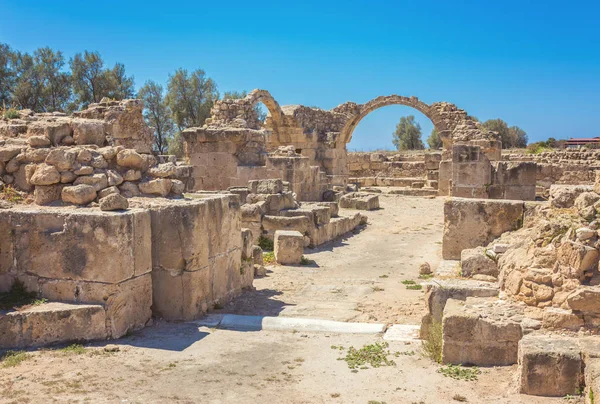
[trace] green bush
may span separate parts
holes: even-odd
[[[4,117],[7,119],[16,119],[20,117],[19,111],[13,108],[9,108],[4,111]]]
[[[274,247],[273,241],[261,235],[258,240],[258,246],[264,251],[273,251]]]

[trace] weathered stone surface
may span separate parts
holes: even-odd
[[[115,186],[111,186],[100,191],[97,195],[99,199],[100,199],[112,194],[120,194],[120,193],[119,189]]]
[[[106,174],[108,181],[108,186],[115,186],[119,185],[123,183],[123,178],[117,171],[113,170],[107,170]]]
[[[339,206],[342,208],[354,209],[363,210],[374,210],[379,208],[379,196],[371,194],[357,192],[349,193],[340,197]]]
[[[59,183],[61,178],[60,174],[57,169],[53,166],[45,164],[39,164],[35,170],[29,181],[33,185],[50,185],[54,184]]]
[[[63,186],[61,185],[49,185],[47,186],[36,186],[34,193],[34,200],[35,204],[40,205],[46,205],[61,199],[61,193]]]
[[[52,302],[36,306],[33,306],[21,311],[12,311],[0,315],[0,348],[9,349],[42,346],[52,343],[78,341],[87,341],[107,338],[106,321],[106,314],[104,308],[100,305],[68,304],[64,303]]]
[[[73,129],[73,138],[76,145],[83,145],[94,144],[98,146],[104,146],[106,139],[103,122],[85,119],[74,119],[71,125]]]
[[[172,179],[171,182],[172,184],[171,189],[171,193],[175,194],[176,195],[181,195],[184,193],[185,189],[185,185],[182,181],[174,179]]]
[[[459,259],[462,250],[486,245],[504,232],[520,228],[523,224],[524,202],[453,198],[444,203],[444,234],[442,248],[443,259]]]
[[[568,208],[573,206],[577,197],[582,194],[593,190],[591,186],[571,185],[552,185],[550,188],[550,202],[553,207],[560,208]]]
[[[583,365],[577,341],[573,339],[530,335],[523,338],[519,344],[519,391],[524,394],[559,397],[567,395],[575,395],[579,392],[583,379]]]
[[[163,164],[159,164],[158,166],[150,168],[148,171],[148,175],[155,177],[164,178],[173,176],[176,172],[176,168],[175,164],[171,163],[165,163]]]
[[[543,327],[551,329],[562,329],[579,330],[584,324],[583,319],[574,314],[571,310],[560,309],[560,308],[549,307],[544,309],[543,316]]]
[[[141,194],[139,189],[137,185],[136,184],[132,182],[126,181],[118,187],[122,195],[128,198],[139,196]]]
[[[130,149],[122,150],[116,154],[116,158],[117,164],[120,166],[136,170],[140,170],[145,166],[145,162],[141,155],[135,151]]]
[[[113,193],[99,199],[99,206],[102,211],[106,211],[123,210],[127,209],[129,206],[128,202],[126,198],[117,193]]]
[[[442,355],[442,363],[461,364],[469,364],[481,366],[493,366],[510,365],[517,362],[518,343],[524,334],[518,316],[513,318],[506,311],[507,307],[493,307],[497,303],[474,298],[467,298],[466,303],[459,300],[449,299],[446,303],[443,314],[442,327],[443,338]],[[488,315],[481,315],[482,311]]]
[[[567,296],[567,303],[570,308],[575,311],[590,313],[600,313],[600,286],[582,286]]]
[[[124,181],[136,181],[140,179],[141,179],[141,171],[137,170],[129,169],[131,170],[127,170],[123,175],[123,177]]]
[[[250,181],[248,186],[250,193],[259,194],[277,194],[283,192],[283,184],[281,179],[266,179],[262,180],[256,180]]]
[[[483,247],[478,247],[471,249],[466,249],[461,252],[461,271],[463,276],[468,277],[475,275],[489,275],[494,277],[498,277],[498,269],[496,261],[493,258],[495,254]]]
[[[160,178],[152,180],[141,182],[138,185],[139,190],[143,193],[147,194],[163,196],[164,197],[170,193],[172,185],[172,181],[169,179],[164,179]]]
[[[424,262],[426,263],[421,264],[419,268],[419,274],[422,275],[428,275],[432,274],[432,270],[430,265],[428,262]]]
[[[68,186],[64,187],[61,192],[61,197],[64,202],[79,205],[86,205],[94,200],[95,200],[97,194],[95,188],[89,185],[80,184],[82,185]]]
[[[285,265],[295,265],[301,263],[304,247],[304,237],[300,232],[296,231],[276,230],[274,238],[274,252],[276,261],[280,264]]]
[[[51,146],[51,142],[50,139],[45,136],[32,136],[28,138],[28,142],[29,146],[34,147],[47,147]]]
[[[108,186],[108,182],[106,174],[94,174],[89,176],[79,176],[74,182],[75,187],[82,184],[92,186],[97,193]]]

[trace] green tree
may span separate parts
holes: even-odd
[[[16,76],[14,70],[14,60],[15,56],[14,53],[8,44],[0,43],[0,107],[6,105],[10,105],[11,101],[14,84]]]
[[[241,99],[247,96],[247,91],[226,91],[223,95],[223,99]],[[267,116],[267,112],[263,109],[260,103],[257,103],[254,108],[254,110],[260,122],[264,122]]]
[[[82,54],[78,52],[70,61],[70,67],[72,72],[73,90],[76,102],[81,109],[92,103],[98,102],[108,93],[107,89],[109,86],[103,60],[98,52],[90,52],[86,51]]]
[[[441,148],[443,144],[442,143],[441,139],[440,139],[438,130],[434,127],[432,130],[430,135],[427,140],[428,145],[430,149],[437,149]]]
[[[512,143],[512,147],[521,148],[526,148],[528,141],[528,137],[525,131],[517,126],[511,126],[509,129],[509,135]]]
[[[37,49],[34,53],[34,60],[40,75],[43,87],[41,91],[41,110],[49,112],[56,111],[65,111],[71,98],[71,78],[69,73],[62,71],[65,64],[64,58],[61,51],[54,52],[51,48],[46,47]]]
[[[91,103],[96,103],[101,101],[105,97],[121,100],[119,99],[131,98],[134,94],[134,81],[133,77],[128,77],[125,72],[124,64],[118,63],[111,69],[105,69],[103,60],[98,52],[90,52],[86,51],[82,54],[78,52],[70,61],[70,65],[72,73],[73,92],[79,108],[87,107]]]
[[[13,59],[15,76],[15,83],[12,89],[12,96],[13,104],[22,109],[30,109],[34,111],[41,111],[42,100],[44,89],[43,80],[40,67],[29,53],[16,52]]]
[[[396,127],[396,129],[393,135],[394,137],[393,142],[398,150],[419,150],[424,149],[424,145],[421,139],[421,127],[415,120],[413,115],[406,117],[402,117]]]
[[[144,117],[148,125],[154,128],[154,149],[159,154],[165,154],[168,148],[168,144],[173,138],[174,125],[171,116],[171,112],[165,101],[163,87],[155,82],[150,80],[145,83],[143,87],[139,90],[137,97],[144,101]]]
[[[488,130],[496,132],[499,134],[503,149],[507,149],[513,147],[513,143],[507,123],[501,119],[497,119],[492,119],[488,120],[483,123],[483,127]]]
[[[117,63],[112,69],[105,72],[107,79],[108,87],[106,96],[112,99],[121,100],[131,98],[134,96],[134,80],[133,76],[127,77],[125,70],[125,66],[121,63]]]
[[[210,111],[214,103],[219,97],[216,84],[212,79],[208,78],[203,70],[198,69],[190,73],[185,69],[178,69],[174,74],[169,77],[168,84],[168,90],[166,98],[166,102],[172,112],[174,121],[180,131],[186,128],[202,126],[204,122],[210,115]]]

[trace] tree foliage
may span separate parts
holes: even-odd
[[[219,97],[216,84],[212,79],[208,78],[203,70],[198,69],[190,73],[185,69],[178,69],[174,74],[169,77],[168,84],[168,91],[166,99],[167,104],[173,112],[173,119],[180,131],[189,127],[203,126],[204,122],[210,115],[210,111],[214,103]]]
[[[402,117],[396,127],[394,134],[393,142],[398,150],[419,150],[424,149],[424,145],[421,139],[421,127],[415,120],[413,115],[406,117]]]
[[[98,52],[92,52],[84,51],[84,54],[78,53],[70,60],[70,65],[72,72],[72,77],[73,91],[76,103],[79,108],[83,108],[90,104],[99,102],[105,97],[116,99],[121,99],[133,97],[134,92],[134,82],[133,78],[126,75],[124,64],[118,63],[111,69],[105,69],[103,60]]]
[[[145,83],[143,87],[139,90],[137,97],[144,101],[144,116],[146,123],[154,129],[154,149],[159,154],[165,154],[168,149],[168,142],[173,140],[174,132],[174,125],[171,116],[171,111],[165,101],[164,91],[162,85],[150,80]]]
[[[483,127],[488,130],[493,131],[498,133],[502,142],[502,146],[504,149],[515,148],[522,148],[527,147],[528,137],[525,131],[517,126],[513,126],[509,127],[507,123],[501,119],[490,119],[483,123]]]
[[[439,134],[438,130],[434,127],[432,130],[430,135],[427,140],[428,145],[430,149],[438,149],[442,147],[442,142],[439,136]]]

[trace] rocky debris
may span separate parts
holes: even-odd
[[[82,185],[68,186],[64,187],[61,192],[61,197],[63,202],[70,203],[78,205],[86,205],[91,202],[95,200],[97,195],[95,188],[89,185],[81,184]]]
[[[129,205],[127,199],[121,195],[117,193],[112,193],[99,199],[99,206],[101,210],[106,211],[123,210],[128,209]]]
[[[426,263],[421,264],[419,268],[419,274],[422,275],[428,275],[432,274],[432,270],[430,265],[428,262],[424,262]]]

